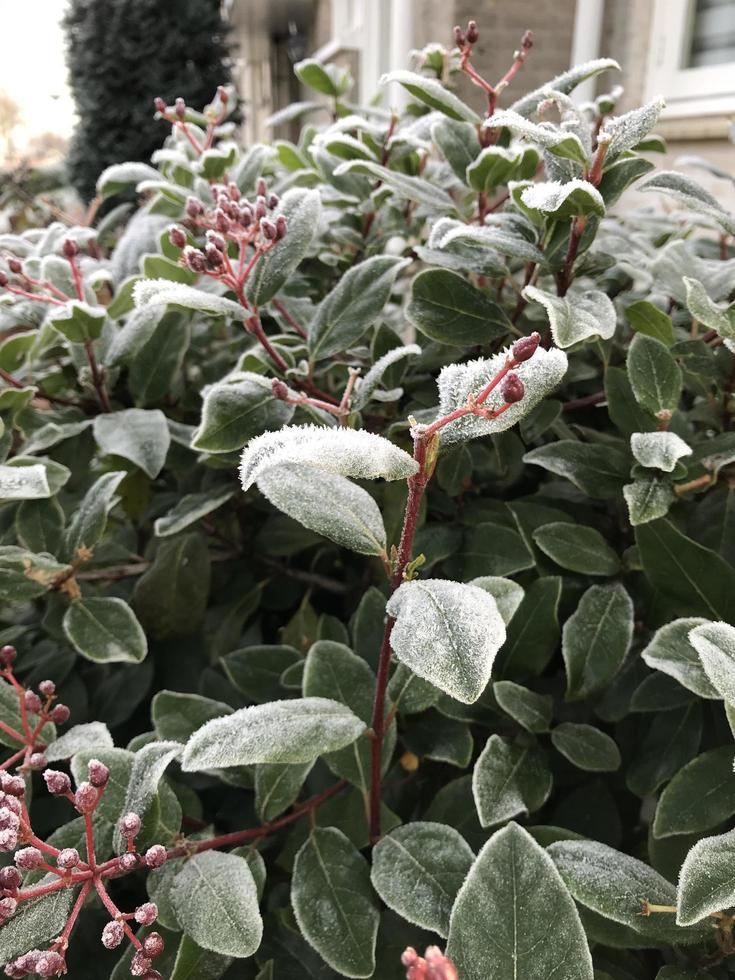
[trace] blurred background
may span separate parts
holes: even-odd
[[[545,82],[573,64],[603,56],[613,56],[623,67],[622,76],[603,75],[582,85],[574,96],[583,102],[621,82],[626,89],[618,111],[625,111],[661,93],[668,103],[657,131],[668,140],[667,167],[683,155],[696,155],[729,172],[735,172],[735,149],[731,140],[735,110],[735,0],[22,0],[0,0],[3,28],[0,67],[0,197],[33,195],[69,182],[77,192],[67,202],[70,208],[93,197],[95,177],[106,165],[128,159],[147,160],[165,134],[161,123],[153,119],[152,98],[159,94],[170,103],[179,94],[195,107],[208,103],[218,83],[232,80],[239,92],[241,137],[246,144],[293,134],[293,123],[274,129],[269,118],[288,104],[306,98],[292,71],[293,64],[308,55],[350,66],[356,83],[350,100],[366,102],[377,96],[381,74],[409,63],[411,53],[432,42],[450,45],[452,25],[476,18],[482,35],[472,62],[490,79],[503,74],[524,30],[533,29],[536,46],[506,101]],[[735,186],[711,176],[710,188],[734,206]],[[381,104],[399,108],[406,96],[402,89],[382,90]],[[481,104],[480,92],[466,95]]]

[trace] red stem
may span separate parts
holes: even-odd
[[[77,919],[81,911],[87,896],[92,886],[92,881],[87,881],[80,891],[63,931],[54,944],[54,947],[65,952],[68,947],[68,941]]]

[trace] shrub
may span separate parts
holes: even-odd
[[[135,185],[143,204],[124,230],[117,210],[93,227],[52,226],[2,238],[2,435],[0,733],[3,745],[0,847],[15,862],[0,869],[0,957],[9,975],[109,977],[354,978],[457,980],[725,977],[731,952],[734,680],[732,473],[734,219],[691,177],[652,166],[659,101],[616,118],[615,93],[579,107],[568,96],[580,80],[618,67],[607,59],[578,67],[500,111],[495,100],[533,51],[526,35],[506,77],[493,86],[473,73],[474,24],[449,52],[428,48],[419,71],[395,73],[414,98],[403,116],[348,105],[349,76],[307,60],[297,73],[334,104],[333,122],[304,126],[299,143],[237,147],[223,89],[205,113],[157,101],[158,117],[172,129],[153,167],[135,162],[107,168],[97,183],[101,196]],[[471,74],[488,98],[480,115],[445,85],[457,70]],[[610,211],[630,185],[668,198],[666,207]]]
[[[158,94],[171,100],[180,95],[194,105],[203,105],[219,83],[230,82],[230,68],[227,26],[221,15],[219,0],[71,0],[64,19],[70,82],[79,118],[70,147],[67,163],[71,182],[84,201],[93,197],[97,176],[107,166],[129,160],[147,161],[160,144],[160,131],[149,111],[151,96]]]

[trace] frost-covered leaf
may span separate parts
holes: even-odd
[[[665,105],[665,100],[659,95],[644,106],[636,108],[620,116],[609,118],[604,123],[600,133],[601,137],[609,139],[606,162],[611,161],[617,156],[627,150],[631,150],[644,139],[657,123],[659,116]]]
[[[524,595],[524,588],[511,579],[500,576],[481,576],[471,580],[469,584],[476,586],[488,592],[494,599],[504,622],[507,626],[521,603]]]
[[[713,622],[696,626],[689,632],[689,640],[698,654],[706,675],[713,686],[729,704],[735,705],[735,627],[723,622]]]
[[[641,656],[648,666],[674,678],[684,687],[703,698],[716,699],[721,696],[709,680],[697,653],[689,638],[690,632],[708,621],[698,617],[676,619],[660,628],[642,652]]]
[[[696,212],[713,218],[729,235],[735,235],[735,217],[723,208],[717,199],[694,180],[675,171],[664,170],[657,172],[639,186],[639,191],[661,192],[673,198],[687,208]]]
[[[724,339],[730,341],[735,340],[735,303],[729,303],[724,306],[720,306],[711,299],[705,287],[699,280],[684,276],[683,280],[686,290],[686,305],[693,317],[704,326],[715,331]]]
[[[154,532],[157,537],[166,537],[174,535],[185,529],[204,517],[216,510],[233,497],[235,490],[229,489],[217,491],[210,491],[185,495],[170,511],[155,520],[154,525]]]
[[[157,736],[164,741],[186,742],[193,732],[213,718],[231,714],[233,709],[227,704],[195,694],[164,690],[158,692],[153,698],[151,705],[151,716]]]
[[[172,761],[180,756],[182,749],[181,743],[168,741],[153,741],[140,749],[135,753],[124,803],[120,812],[120,817],[132,811],[144,820],[157,793],[159,784],[166,770]],[[116,850],[119,854],[126,848],[126,842],[117,828],[115,833],[114,844]]]
[[[455,214],[457,210],[455,203],[446,191],[427,180],[407,175],[373,162],[355,160],[341,164],[333,173],[338,177],[353,174],[365,175],[380,181],[399,198],[415,202],[425,207],[430,211],[445,214]]]
[[[643,433],[634,433],[631,437],[631,450],[637,462],[648,468],[655,468],[668,472],[673,471],[679,459],[692,454],[692,449],[675,433],[667,431],[658,431]]]
[[[703,753],[684,766],[665,787],[659,799],[652,831],[657,839],[676,835],[700,833],[722,824],[735,814],[735,779],[733,775],[733,754],[731,746],[724,745]]]
[[[713,913],[728,909],[735,905],[735,881],[732,870],[735,857],[735,829],[724,834],[699,840],[688,853],[680,870],[676,901],[677,907],[676,922],[682,926],[691,926],[702,921]]]
[[[548,350],[539,347],[532,357],[518,366],[515,372],[523,382],[525,390],[524,397],[496,419],[490,420],[471,415],[460,418],[444,426],[441,431],[442,442],[447,445],[502,432],[532,411],[535,406],[559,384],[567,369],[567,358],[563,351],[553,347]],[[440,372],[438,380],[440,403],[438,418],[466,405],[470,396],[477,396],[502,368],[508,355],[507,349],[491,357],[447,366]],[[499,385],[491,393],[484,404],[488,409],[496,410],[504,404]]]
[[[505,626],[494,599],[485,590],[471,585],[436,579],[405,582],[390,598],[387,608],[388,615],[396,618],[391,635],[391,645],[396,656],[416,674],[463,703],[471,703],[479,698],[489,680],[495,655],[505,640]]]
[[[401,85],[412,95],[421,102],[455,120],[479,123],[481,118],[452,92],[447,89],[437,80],[430,77],[405,70],[397,70],[382,76],[380,82],[381,86],[391,82],[395,82]]]
[[[381,255],[372,257],[351,267],[321,302],[309,327],[309,351],[314,359],[324,358],[346,350],[354,345],[379,316],[389,299],[397,276],[411,262],[395,256]]]
[[[274,397],[270,379],[250,372],[244,372],[236,381],[214,384],[205,390],[200,424],[193,436],[192,448],[212,453],[223,453],[241,449],[250,440],[268,430],[276,430],[289,423],[295,410],[293,405]]]
[[[21,903],[16,914],[6,921],[0,931],[0,962],[6,964],[32,949],[44,947],[62,933],[75,898],[75,889],[68,888],[63,890],[28,900]],[[49,880],[44,880],[43,884],[50,884]]]
[[[186,860],[173,882],[171,897],[178,921],[185,932],[202,948],[224,955],[243,958],[253,955],[260,945],[263,932],[263,925],[258,905],[257,889],[247,861],[237,855],[211,850],[196,855]]]
[[[570,524],[566,522],[554,522],[537,528],[533,533],[533,540],[542,551],[563,568],[583,574],[609,576],[619,572],[620,564],[618,557],[599,532],[594,528]]]
[[[510,681],[503,680],[493,684],[493,694],[500,707],[519,724],[528,731],[535,733],[547,732],[550,726],[553,712],[553,702],[551,696],[539,694],[523,686]]]
[[[654,521],[666,515],[671,505],[677,499],[670,482],[653,475],[644,479],[639,479],[623,487],[623,493],[628,509],[630,524],[634,527]]]
[[[521,192],[521,201],[530,210],[552,215],[555,219],[568,218],[579,215],[586,216],[592,214],[603,216],[605,212],[605,205],[601,195],[595,186],[584,180],[575,179],[564,183],[556,181],[532,183]]]
[[[594,337],[609,339],[614,335],[616,327],[616,313],[612,302],[606,294],[598,290],[580,292],[573,289],[563,298],[541,290],[534,286],[527,286],[522,293],[526,299],[540,303],[545,308],[549,321],[554,342],[558,347],[565,348]]]
[[[106,725],[101,722],[90,722],[74,726],[44,749],[44,755],[48,762],[60,761],[71,758],[76,752],[86,749],[111,748],[114,743]]]
[[[234,319],[243,320],[247,314],[239,304],[216,294],[204,291],[191,286],[164,279],[141,279],[135,285],[133,293],[136,307],[144,307],[152,303],[158,306],[175,306],[216,316],[224,316]]]
[[[662,943],[681,944],[695,942],[702,938],[702,931],[683,930],[676,925],[673,916],[663,914],[644,916],[640,914],[643,900],[660,905],[672,905],[676,903],[676,888],[660,874],[641,861],[597,841],[560,841],[551,845],[547,851],[572,895],[577,902],[599,915],[632,929],[654,945]]]
[[[42,463],[25,466],[0,465],[0,501],[27,500],[37,500],[51,497],[51,490],[49,486],[46,468]]]
[[[79,300],[71,300],[62,307],[54,307],[47,317],[46,321],[72,344],[85,344],[96,340],[101,334],[107,315],[104,307],[94,306]]]
[[[634,337],[628,352],[628,373],[630,382],[637,400],[645,409],[655,415],[663,411],[673,412],[678,405],[682,386],[682,373],[677,363],[665,344],[651,337],[639,333]]]
[[[527,116],[535,112],[539,103],[547,97],[549,90],[564,94],[568,94],[584,81],[601,73],[613,70],[620,71],[620,65],[612,58],[600,58],[588,61],[575,66],[555,77],[548,82],[519,99],[511,107],[512,111]]]
[[[285,427],[277,432],[267,432],[251,441],[244,450],[240,466],[240,477],[245,490],[252,486],[268,468],[285,464],[306,464],[328,473],[365,479],[382,478],[386,480],[404,479],[416,473],[417,464],[407,453],[383,437],[361,430],[306,425]]]
[[[535,743],[519,740],[514,742],[497,735],[491,735],[474,766],[472,781],[473,796],[480,822],[483,827],[491,827],[518,816],[524,816],[537,810],[545,803],[551,793],[552,777],[544,754]]]
[[[621,764],[620,752],[615,742],[610,736],[591,725],[571,722],[565,722],[552,729],[551,740],[554,747],[574,765],[581,769],[594,772],[608,772],[617,770]]]
[[[665,313],[652,303],[645,300],[640,300],[625,307],[625,315],[634,330],[652,337],[663,342],[668,346],[672,346],[675,340],[671,317]]]
[[[524,455],[524,462],[532,463],[569,480],[584,493],[596,499],[617,498],[630,469],[630,456],[614,445],[587,444],[571,439],[563,439],[531,450]]]
[[[193,734],[186,746],[182,762],[182,770],[189,772],[259,763],[305,763],[313,760],[325,752],[333,751],[352,743],[365,732],[366,725],[345,706],[329,699],[315,697],[273,702],[241,709],[228,716],[211,720]]]
[[[93,430],[95,439],[101,451],[105,454],[124,458],[135,464],[152,479],[156,478],[164,466],[171,439],[165,415],[159,409],[147,410],[133,408],[111,413],[104,413],[97,416],[94,421]]]
[[[621,668],[630,646],[633,634],[633,604],[627,592],[620,583],[601,586],[591,586],[583,595],[576,610],[566,622],[563,629],[562,650],[567,676],[567,698],[572,700],[583,699],[606,687]]]
[[[547,854],[524,829],[513,823],[494,834],[482,849],[462,886],[452,911],[447,953],[454,963],[462,980],[580,980],[593,980],[593,967],[586,936],[572,898]]]
[[[407,317],[423,334],[436,341],[453,346],[462,347],[487,344],[508,332],[510,324],[503,310],[483,292],[475,288],[461,275],[446,269],[428,269],[421,272],[413,281],[411,289],[411,298],[405,312]]]
[[[291,901],[298,925],[303,935],[324,961],[341,975],[351,978],[367,978],[373,976],[375,968],[375,949],[380,915],[371,885],[368,863],[342,831],[334,827],[318,827],[313,829],[296,857],[291,888]]]
[[[508,128],[514,136],[521,137],[547,150],[554,155],[584,165],[588,163],[587,154],[578,136],[549,123],[536,123],[512,110],[502,110],[495,113],[484,122],[484,127],[492,129]]]
[[[357,380],[352,401],[352,405],[355,410],[360,410],[366,405],[374,393],[378,391],[378,387],[385,373],[391,366],[404,358],[420,356],[422,350],[416,343],[393,348],[375,361],[370,369],[364,377]]]
[[[313,767],[313,762],[298,764],[260,764],[255,766],[255,801],[256,811],[260,820],[265,823],[276,818],[294,803],[297,798],[306,778]]]
[[[409,922],[446,937],[449,929],[449,917],[457,894],[474,860],[474,854],[462,836],[453,828],[444,824],[429,822],[413,822],[393,831],[379,842],[373,851],[371,877],[372,884],[385,904]]]
[[[520,234],[514,234],[502,227],[493,225],[475,226],[458,222],[445,232],[436,244],[439,249],[454,252],[453,246],[457,245],[475,250],[484,255],[490,250],[499,255],[505,255],[529,261],[543,262],[543,254],[538,247]]]
[[[135,186],[143,180],[156,180],[160,178],[159,171],[145,163],[129,161],[108,166],[98,177],[96,187],[97,193],[103,197],[107,197]]]
[[[293,70],[299,80],[312,89],[333,98],[337,98],[345,93],[349,84],[350,77],[348,71],[336,64],[323,64],[313,58],[306,58],[296,63]]]
[[[113,596],[92,596],[78,599],[69,606],[63,618],[63,627],[65,635],[79,653],[87,659],[100,663],[122,662],[138,663],[145,658],[148,650],[146,635],[131,608],[124,600]]]

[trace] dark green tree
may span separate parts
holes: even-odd
[[[93,196],[96,180],[101,170],[113,163],[129,160],[147,161],[161,142],[162,124],[154,119],[153,98],[161,95],[169,104],[179,95],[189,104],[199,106],[209,103],[218,85],[230,81],[228,26],[221,16],[219,0],[71,0],[64,23],[67,39],[67,62],[79,119],[68,155],[69,178],[85,201]]]

